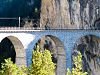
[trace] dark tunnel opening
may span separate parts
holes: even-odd
[[[11,60],[14,64],[16,60],[15,57],[16,59],[16,54],[14,46],[10,40],[6,37],[6,38],[3,39],[0,44],[0,69],[1,67],[1,63],[2,63],[6,62],[3,60],[6,59],[11,58]]]

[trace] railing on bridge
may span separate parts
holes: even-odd
[[[39,28],[41,27],[36,28],[32,27],[26,27],[28,28],[24,27],[0,27],[0,30],[46,30],[43,28]]]
[[[17,18],[0,18],[0,30],[63,30],[61,29],[65,30],[63,29],[67,30],[65,29],[70,30],[100,30],[100,26],[96,25],[98,26],[94,25],[92,25],[88,27],[87,25],[85,28],[79,29],[80,28],[74,29],[67,29],[66,27],[64,28],[53,28],[47,27],[45,26],[44,28],[40,27],[40,19],[36,19],[24,18],[19,17]]]
[[[19,17],[17,18],[0,18],[0,30],[22,30],[20,29],[25,30],[27,29],[30,30],[32,29],[33,30],[39,29],[43,29],[44,28],[40,28],[40,20],[39,19],[35,19],[23,18]]]

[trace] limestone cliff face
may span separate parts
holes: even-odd
[[[41,21],[40,25],[42,28],[46,28],[44,27],[49,28],[53,28],[55,26],[52,26],[56,23],[55,22],[56,17],[55,19],[56,16],[55,5],[55,1],[53,0],[42,0],[42,2],[41,7],[42,5],[41,10],[41,17],[40,21]]]
[[[40,21],[41,25],[40,26],[44,28],[57,29],[55,28],[60,29],[100,29],[99,22],[100,12],[99,14],[100,10],[100,0],[42,0],[41,13],[41,17]]]
[[[69,5],[67,1],[68,0],[42,0],[41,13],[40,25],[42,28],[46,27],[44,28],[54,29],[67,28],[67,27],[70,23],[69,8],[68,9]]]
[[[71,28],[69,27],[70,25],[70,18],[69,9],[69,5],[67,0],[56,0],[56,4],[55,2],[56,6],[55,5],[56,10],[56,24],[58,29],[63,28],[63,29],[67,28]]]

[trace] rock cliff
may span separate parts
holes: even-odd
[[[42,0],[41,9],[41,14],[40,25],[43,29],[45,27],[47,29],[52,29],[50,28],[54,29],[67,28],[68,28],[67,24],[68,26],[70,22],[69,9],[69,5],[67,1],[68,0]]]
[[[42,0],[41,7],[41,12],[40,25],[42,28],[55,29],[62,29],[60,28],[65,29],[100,29],[99,22],[100,12],[99,14],[100,10],[100,0]]]

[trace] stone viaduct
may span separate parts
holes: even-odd
[[[0,30],[0,41],[5,40],[3,39],[7,38],[11,41],[14,46],[16,54],[16,64],[19,65],[23,65],[27,66],[31,64],[32,52],[33,48],[39,39],[40,39],[44,36],[48,36],[49,37],[53,40],[56,45],[56,49],[58,53],[56,54],[58,54],[57,61],[57,75],[65,75],[66,71],[67,68],[71,68],[72,63],[70,62],[72,62],[71,57],[72,51],[76,42],[82,37],[88,35],[92,35],[100,37],[100,30],[7,30],[3,31],[5,30]]]

